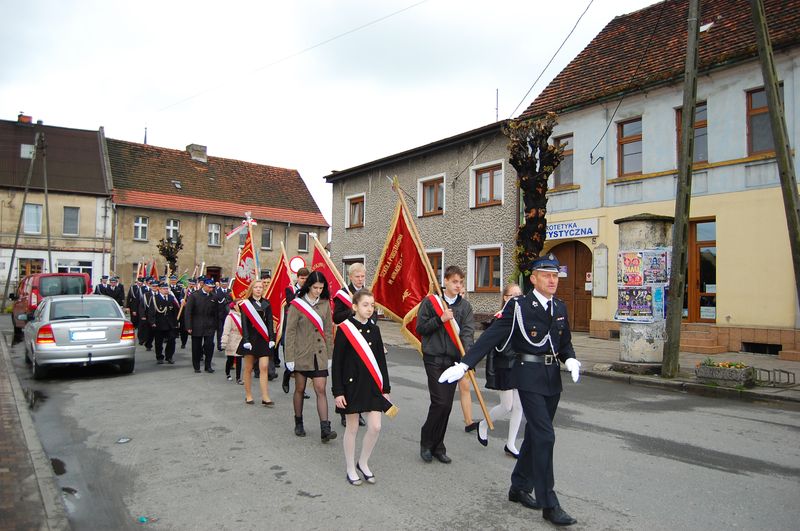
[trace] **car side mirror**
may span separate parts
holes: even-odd
[[[20,314],[16,316],[19,321],[28,321],[28,314]]]
[[[16,293],[10,293],[8,297],[10,300],[15,301],[19,298],[18,297]]]

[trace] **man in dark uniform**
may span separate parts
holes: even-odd
[[[138,277],[129,290],[126,301],[126,306],[128,307],[131,317],[132,324],[138,329],[139,321],[139,307],[144,279],[143,277]]]
[[[218,351],[223,351],[221,341],[224,329],[224,324],[229,311],[229,306],[233,299],[232,293],[229,287],[229,279],[223,276],[220,280],[220,286],[215,289],[217,297],[216,298],[218,305],[217,311],[218,319],[218,325],[216,335],[216,343]]]
[[[178,279],[177,275],[172,274],[169,278],[169,286],[170,290],[175,297],[179,304],[182,302],[185,295],[185,291],[182,285],[178,283]]]
[[[554,489],[553,452],[555,437],[552,421],[555,415],[562,388],[559,361],[563,362],[570,372],[574,382],[578,382],[580,364],[573,349],[565,303],[554,297],[558,284],[559,262],[552,253],[545,257],[537,259],[530,265],[533,290],[523,297],[516,297],[505,306],[502,315],[482,335],[461,361],[445,371],[440,378],[441,382],[455,382],[478,363],[493,348],[504,344],[510,338],[517,357],[512,368],[511,383],[518,391],[523,410],[527,421],[524,438],[511,479],[511,486],[508,499],[531,509],[543,509],[543,518],[557,525],[571,525],[578,522],[561,508]]]
[[[167,283],[159,284],[158,291],[152,295],[148,311],[148,318],[154,337],[157,364],[163,364],[165,360],[170,364],[174,364],[173,357],[175,350],[177,323],[177,315],[179,306]]]
[[[104,274],[101,278],[100,284],[96,285],[93,294],[97,294],[110,296],[108,292],[108,288],[109,288],[108,284],[109,276]]]
[[[192,360],[195,373],[200,373],[200,359],[204,358],[205,371],[209,373],[215,372],[211,365],[214,349],[214,337],[217,327],[217,296],[215,292],[213,279],[209,278],[204,281],[202,289],[194,292],[188,297],[184,310],[186,318],[185,324],[187,331],[192,336]]]
[[[116,300],[120,307],[124,307],[125,299],[125,294],[124,287],[119,281],[118,277],[112,276],[109,280],[109,284],[106,294]]]
[[[153,293],[153,278],[149,276],[145,278],[145,283],[141,290],[141,296],[139,302],[139,316],[140,320],[138,332],[139,344],[145,346],[147,351],[151,351],[153,344],[153,335],[151,326],[147,319],[148,310]]]
[[[450,265],[445,269],[443,299],[441,306],[427,297],[421,302],[417,316],[416,332],[422,337],[422,347],[423,359],[431,402],[426,420],[421,429],[420,455],[424,462],[431,462],[434,457],[439,461],[446,464],[450,463],[451,459],[446,453],[444,439],[453,402],[456,386],[451,383],[443,383],[438,380],[443,372],[461,357],[458,347],[451,338],[445,326],[448,321],[454,320],[457,325],[458,335],[465,350],[472,346],[474,330],[474,318],[471,304],[460,295],[465,275],[459,267]]]
[[[197,291],[197,280],[191,277],[188,281],[188,286],[181,300],[182,311],[179,311],[180,315],[179,320],[179,325],[181,344],[181,349],[185,349],[189,334],[186,329],[185,322],[185,316],[186,310],[185,306],[188,301],[188,297],[193,293]]]
[[[355,314],[352,308],[352,298],[355,293],[365,288],[366,270],[363,263],[358,262],[351,264],[348,268],[348,277],[351,282],[347,285],[342,287],[337,293],[333,294],[334,305],[332,321],[336,326]],[[359,413],[359,426],[366,426],[366,422],[361,413]],[[346,416],[343,412],[341,415],[341,422],[342,426],[346,426]]]

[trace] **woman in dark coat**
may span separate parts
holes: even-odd
[[[267,299],[263,298],[264,286],[262,280],[254,280],[245,294],[245,298],[239,304],[241,312],[242,332],[241,342],[237,350],[238,354],[244,356],[244,385],[246,397],[246,404],[254,404],[251,391],[253,368],[254,363],[258,363],[259,371],[259,380],[263,407],[274,407],[274,402],[269,398],[268,387],[268,363],[274,347],[274,332],[271,305]],[[252,315],[257,315],[266,327],[269,340],[265,339],[256,327]]]
[[[353,295],[353,307],[355,314],[339,325],[334,343],[332,373],[332,391],[335,398],[336,412],[346,414],[346,425],[343,444],[345,454],[347,481],[353,485],[361,485],[360,473],[368,483],[375,483],[375,477],[368,465],[368,461],[377,441],[381,427],[381,413],[391,407],[388,397],[390,390],[389,378],[380,329],[371,319],[374,309],[374,298],[371,292],[362,290]],[[359,413],[363,413],[366,418],[367,431],[362,440],[362,448],[358,461],[355,460],[355,444],[359,425],[358,421]],[[372,360],[368,356],[366,363],[353,344],[354,336],[360,340],[365,352],[372,351]]]

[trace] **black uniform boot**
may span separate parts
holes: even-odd
[[[306,437],[306,433],[304,429],[303,421],[303,417],[301,416],[299,417],[295,416],[295,429],[294,431],[296,436],[302,437]]]
[[[322,442],[326,443],[329,441],[337,438],[337,433],[331,429],[331,425],[330,421],[320,421],[321,433],[321,438]]]

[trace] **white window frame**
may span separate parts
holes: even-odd
[[[29,203],[25,203],[23,207],[23,233],[28,234],[42,234],[42,217],[43,209],[41,204]],[[34,230],[29,230],[28,219],[28,215],[29,207],[38,207],[38,231]]]
[[[440,215],[444,215],[446,212],[447,196],[447,183],[446,172],[441,173],[417,179],[417,217],[423,217],[423,184],[429,181],[440,179],[442,179],[442,211]]]
[[[476,276],[475,265],[475,251],[491,249],[499,249],[500,253],[500,266],[501,284],[499,289],[501,293],[502,291],[504,283],[503,277],[504,265],[504,248],[503,243],[496,243],[472,245],[468,247],[467,272],[467,292],[475,292],[475,280]]]
[[[79,236],[80,230],[80,207],[64,206],[62,210],[62,235],[67,236]],[[77,210],[78,214],[76,225],[76,232],[72,233],[73,232],[66,232],[65,228],[65,224],[66,216],[64,215],[68,209],[73,209]]]
[[[350,195],[345,197],[345,228],[346,230],[351,228],[350,217],[350,204],[351,200],[359,197],[363,198],[362,205],[362,225],[357,226],[352,228],[364,228],[366,225],[366,195],[363,191],[362,193]]]
[[[133,241],[148,241],[149,235],[149,216],[134,216],[133,230]],[[144,237],[142,237],[142,233],[144,233]]]
[[[207,225],[207,245],[211,247],[221,247],[221,223],[217,223],[209,222]],[[211,235],[216,234],[217,238],[217,243],[213,243],[213,239]],[[212,231],[212,226],[216,227],[216,231]]]
[[[261,232],[261,245],[260,249],[265,250],[272,250],[273,233],[273,229],[270,227],[262,227]],[[269,231],[269,246],[265,246],[263,245],[264,239],[264,231]]]
[[[180,233],[180,220],[175,218],[167,218],[165,225],[165,235],[166,239],[174,241],[170,234],[174,229],[175,235],[175,240]],[[178,226],[173,226],[171,222],[176,222]]]
[[[342,276],[349,285],[349,281],[347,269],[346,262],[358,261],[366,265],[366,255],[362,254],[356,255],[346,255],[342,257]],[[333,297],[334,293],[330,295]]]
[[[304,253],[309,251],[309,242],[310,236],[308,231],[299,231],[298,234],[298,252],[304,252]],[[303,235],[301,234],[305,234],[306,238],[306,244],[305,248],[301,248],[300,245],[300,235]]]
[[[442,260],[442,268],[439,280],[438,279],[440,286],[443,286],[444,276],[444,270],[446,269],[445,262],[445,248],[429,248],[425,250],[426,255],[428,254],[437,253],[441,254]]]
[[[478,171],[490,167],[499,165],[502,173],[500,196],[500,205],[488,205],[491,206],[500,206],[504,204],[506,169],[506,163],[505,159],[500,159],[491,161],[475,165],[469,168],[469,208],[476,208],[477,204],[477,196],[476,179]]]

